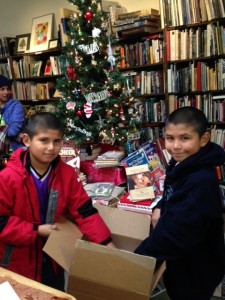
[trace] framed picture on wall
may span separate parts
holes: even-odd
[[[49,45],[48,49],[53,49],[58,47],[58,38],[53,39],[49,40]]]
[[[29,33],[27,34],[16,35],[15,52],[15,54],[20,54],[26,52],[28,49],[29,51],[30,45],[30,38],[31,34]]]
[[[52,37],[53,25],[53,13],[46,15],[34,18],[33,17],[32,24],[31,37],[30,48],[30,52],[34,52],[38,51],[47,50],[49,45],[49,41]]]

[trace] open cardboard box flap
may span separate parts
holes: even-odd
[[[150,230],[150,225],[151,219],[150,215],[132,212],[116,208],[106,206],[99,204],[95,204],[95,206],[98,210],[102,218],[109,228],[112,234],[113,241],[116,246],[121,249],[126,250],[133,251],[145,238],[149,236]]]
[[[150,216],[121,210],[114,208],[99,205],[98,209],[101,216],[112,232],[113,241],[118,249],[106,247],[89,242],[81,240],[82,234],[76,226],[76,225],[65,219],[62,219],[58,222],[60,230],[52,232],[43,250],[55,260],[69,273],[68,286],[67,292],[74,296],[80,300],[113,300],[117,299],[144,300],[148,299],[151,292],[156,285],[164,269],[164,265],[159,268],[156,273],[155,267],[156,261],[154,258],[139,255],[132,253],[136,246],[145,238],[149,235],[150,221]]]
[[[75,244],[77,239],[82,239],[83,235],[76,225],[68,220],[64,218],[61,218],[57,223],[59,227],[59,230],[53,230],[50,235],[43,249],[44,253],[45,252],[56,261],[61,266],[68,272],[69,272],[74,255],[74,250]]]

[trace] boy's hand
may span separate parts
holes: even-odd
[[[151,222],[154,229],[155,227],[156,226],[158,221],[160,217],[161,210],[158,208],[154,209],[154,210],[152,214],[152,217]]]
[[[111,242],[109,243],[105,246],[117,249],[117,247]]]
[[[57,224],[42,224],[44,225],[39,225],[38,230],[37,232],[38,236],[46,238],[48,238],[50,234],[52,231],[53,230],[59,230],[59,228]]]

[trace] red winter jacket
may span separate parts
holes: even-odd
[[[23,149],[18,149],[12,156],[5,169],[0,172],[0,266],[37,281],[41,281],[41,274],[43,239],[37,236],[37,227],[41,222],[39,212],[39,206],[38,195],[32,177],[26,169],[25,164],[27,152]],[[111,235],[109,230],[92,204],[82,185],[79,181],[76,173],[72,167],[64,163],[59,157],[51,172],[49,183],[49,196],[48,211],[46,219],[48,223],[53,223],[58,221],[61,216],[70,215],[88,240],[97,243],[105,244],[111,240]]]

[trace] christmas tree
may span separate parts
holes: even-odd
[[[75,140],[77,145],[94,142],[100,142],[112,144],[123,145],[128,141],[130,134],[136,134],[140,126],[140,120],[138,112],[135,108],[134,101],[127,79],[119,70],[119,57],[115,54],[113,50],[116,40],[111,33],[110,26],[109,14],[101,10],[101,0],[67,0],[73,4],[78,12],[71,15],[68,24],[69,29],[68,33],[70,40],[66,45],[66,49],[60,58],[65,76],[57,80],[57,88],[62,98],[57,103],[57,114],[64,123],[66,129],[65,136],[67,140]]]

